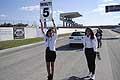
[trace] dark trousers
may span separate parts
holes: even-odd
[[[98,43],[98,48],[102,46],[102,42],[101,39],[97,39]]]
[[[96,55],[93,49],[94,48],[85,48],[85,55],[87,60],[87,64],[89,69],[89,72],[92,72],[92,74],[95,74],[95,63]]]

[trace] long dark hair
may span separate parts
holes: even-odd
[[[91,31],[90,32],[90,39],[94,39],[94,37],[95,39],[94,34],[91,28],[87,27],[85,31],[85,35],[87,35],[87,30]]]
[[[49,37],[48,34],[48,33],[52,31],[52,29],[50,29],[46,32],[46,36]]]

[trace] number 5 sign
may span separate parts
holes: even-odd
[[[52,19],[52,11],[53,13],[52,8],[52,0],[44,0],[40,2],[40,19],[44,21],[46,20],[47,21],[51,21]]]

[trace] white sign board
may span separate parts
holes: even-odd
[[[52,12],[53,14],[52,5],[52,0],[44,0],[40,2],[40,19],[43,21],[51,21],[52,19]]]
[[[13,28],[11,27],[0,27],[0,41],[11,40],[15,39],[13,37]]]

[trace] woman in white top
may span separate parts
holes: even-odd
[[[93,79],[95,79],[95,61],[96,57],[97,45],[97,40],[93,32],[90,28],[86,28],[85,33],[84,42],[83,40],[84,44],[84,49],[85,47],[84,51],[85,49],[85,55],[87,60],[87,64],[89,69],[89,75],[84,78],[91,79],[95,80]]]
[[[53,25],[54,27],[48,30],[46,34],[45,33],[43,29],[43,25],[41,20],[40,19],[41,26],[41,30],[44,36],[46,48],[46,55],[45,53],[46,64],[48,75],[48,80],[53,80],[54,70],[54,64],[56,57],[56,50],[55,46],[56,44],[57,30],[53,19],[52,18]],[[51,67],[51,68],[50,69],[50,67]]]

